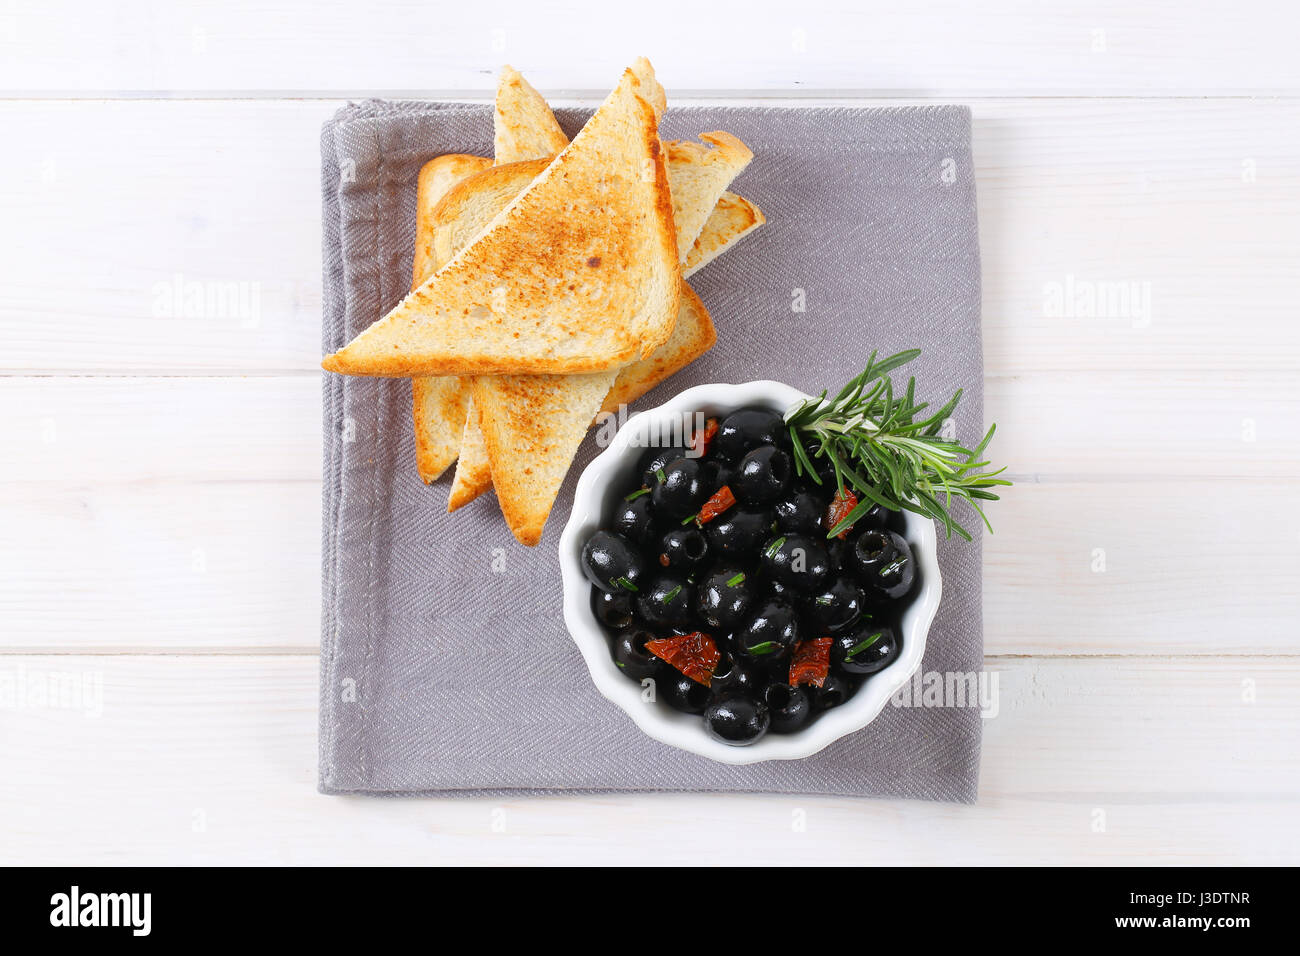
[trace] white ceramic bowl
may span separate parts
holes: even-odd
[[[726,764],[746,764],[765,760],[802,758],[812,755],[844,735],[860,730],[871,722],[921,665],[927,634],[940,603],[941,587],[934,523],[907,512],[905,536],[918,560],[919,588],[901,618],[902,651],[897,661],[870,678],[846,704],[824,713],[804,730],[788,735],[768,734],[752,745],[740,747],[723,744],[707,735],[701,717],[677,712],[662,702],[644,702],[640,684],[624,676],[612,661],[608,634],[591,611],[591,586],[581,567],[581,549],[632,482],[638,460],[653,436],[662,435],[697,412],[721,417],[743,406],[761,406],[780,412],[809,396],[787,385],[771,381],[757,381],[739,385],[713,384],[687,389],[660,406],[634,415],[618,431],[609,446],[585,470],[578,480],[573,509],[558,546],[563,583],[563,608],[566,625],[582,653],[594,683],[604,696],[622,708],[646,734],[664,743]]]

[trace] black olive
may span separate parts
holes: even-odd
[[[845,562],[852,567],[870,599],[883,600],[895,600],[907,594],[914,582],[915,570],[911,549],[901,535],[888,530],[869,528],[855,538]]]
[[[710,494],[699,459],[679,458],[662,469],[663,480],[656,478],[652,486],[652,500],[656,517],[667,524],[678,523],[688,516],[696,513]]]
[[[736,462],[749,450],[758,446],[779,444],[788,438],[788,430],[780,414],[766,409],[748,408],[736,411],[722,420],[718,432],[710,446],[710,452],[723,461]]]
[[[784,497],[775,504],[773,511],[778,532],[787,534],[798,533],[813,536],[824,534],[822,520],[826,511],[825,502],[813,493],[806,490],[800,489]]]
[[[787,585],[775,580],[769,579],[765,581],[766,586],[764,597],[773,599],[777,599],[792,603],[796,602],[798,598],[798,594]]]
[[[829,672],[820,688],[812,688],[814,709],[819,711],[829,709],[841,705],[853,696],[857,688],[856,681],[844,675]]]
[[[646,585],[642,587],[636,597],[635,604],[638,616],[647,623],[668,627],[684,627],[690,623],[694,601],[694,587],[682,577],[672,574],[661,574],[656,576]]]
[[[710,689],[670,667],[665,667],[656,680],[656,691],[657,699],[661,699],[675,709],[686,713],[699,714],[704,711],[710,700]]]
[[[656,528],[649,489],[644,489],[629,496],[632,500],[622,499],[617,503],[613,513],[611,524],[614,531],[642,548],[652,543],[656,534]]]
[[[754,597],[755,585],[750,579],[752,575],[735,566],[718,566],[698,584],[696,591],[696,612],[712,628],[726,630],[735,626],[747,611]]]
[[[715,699],[719,697],[738,693],[750,696],[759,696],[767,679],[762,673],[750,667],[740,664],[731,653],[724,651],[714,669],[710,685],[710,689]]]
[[[853,531],[859,531],[871,528],[885,528],[890,518],[895,512],[875,502],[871,507],[856,520],[853,526]]]
[[[846,564],[846,560],[851,550],[849,543],[843,538],[833,538],[825,541],[825,545],[832,570],[853,573],[852,567]]]
[[[619,535],[603,530],[596,532],[585,545],[582,554],[583,571],[594,586],[612,594],[620,589],[635,593],[645,571],[644,559],[631,542]]]
[[[705,525],[705,531],[714,557],[725,557],[739,562],[752,563],[756,561],[761,546],[771,535],[772,515],[770,511],[735,505],[723,512]]]
[[[689,451],[684,446],[651,447],[643,454],[638,465],[641,486],[653,488],[658,480],[658,473],[666,469],[669,464],[686,456]]]
[[[803,728],[812,716],[812,700],[803,688],[781,683],[772,683],[767,686],[764,693],[764,701],[768,706],[770,717],[770,731],[774,733],[791,733]]]
[[[639,628],[628,628],[616,635],[612,642],[611,653],[614,661],[624,675],[637,681],[656,676],[665,665],[645,648],[646,641],[656,638],[652,632]]]
[[[658,547],[658,562],[660,566],[684,573],[689,573],[703,564],[709,556],[710,548],[705,533],[696,527],[687,526],[672,530],[663,536]]]
[[[706,459],[706,465],[713,469],[715,485],[715,490],[719,489],[724,486],[731,487],[734,494],[734,487],[737,471],[734,465],[717,460]]]
[[[830,653],[831,666],[846,674],[857,675],[873,674],[883,669],[894,661],[900,653],[901,646],[894,629],[884,625],[864,625],[837,636],[833,640]]]
[[[629,626],[633,619],[632,592],[621,589],[615,592],[605,592],[593,586],[592,597],[593,613],[602,624],[614,630],[619,630]]]
[[[740,463],[733,490],[739,498],[749,504],[760,505],[770,503],[781,497],[789,486],[793,475],[793,468],[788,454],[771,445],[765,445],[748,452]]]
[[[715,460],[707,459],[698,459],[700,464],[700,482],[703,489],[705,500],[716,492],[725,484],[734,481],[734,471],[728,466]]]
[[[808,597],[804,603],[804,613],[820,632],[832,634],[852,624],[860,618],[866,608],[866,596],[856,582],[846,577],[837,577],[823,590]]]
[[[766,600],[756,606],[740,626],[731,634],[730,649],[740,662],[770,668],[776,666],[788,658],[799,638],[798,617],[794,607],[787,602],[778,600]]]
[[[764,544],[762,552],[763,567],[773,579],[803,593],[815,592],[821,588],[831,572],[830,558],[825,546],[810,535],[779,535]]]
[[[704,712],[705,726],[710,736],[728,745],[743,746],[752,744],[761,738],[768,730],[770,719],[767,704],[743,695],[730,695],[714,700]]]

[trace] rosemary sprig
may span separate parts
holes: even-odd
[[[987,471],[991,463],[982,457],[995,432],[995,424],[973,450],[938,434],[962,397],[960,388],[945,405],[931,412],[927,403],[915,401],[915,378],[910,378],[905,393],[896,397],[890,373],[921,355],[915,348],[878,361],[874,351],[863,372],[849,381],[833,399],[825,393],[791,407],[783,417],[790,430],[797,470],[822,483],[813,459],[825,458],[831,466],[838,489],[852,488],[860,503],[827,533],[833,538],[851,526],[876,503],[892,510],[907,510],[942,522],[949,538],[954,532],[969,541],[972,535],[951,516],[953,498],[965,501],[993,531],[979,503],[999,498],[990,488],[1013,484],[1000,476],[1005,469]]]

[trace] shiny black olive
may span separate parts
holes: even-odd
[[[765,583],[766,586],[764,596],[766,598],[782,600],[791,603],[795,603],[798,599],[798,594],[787,585],[775,580],[767,579]]]
[[[669,573],[656,576],[641,588],[635,599],[636,612],[640,619],[650,624],[666,627],[683,627],[690,624],[694,602],[694,587],[682,577]]]
[[[623,536],[602,530],[596,532],[585,545],[582,554],[583,571],[594,586],[612,594],[620,589],[635,593],[645,572],[645,562],[639,551]]]
[[[885,528],[891,516],[896,513],[877,503],[871,506],[865,513],[856,520],[853,526],[853,531],[860,531],[870,528]]]
[[[815,494],[804,489],[800,489],[786,495],[775,504],[773,511],[778,532],[787,534],[798,533],[813,536],[824,535],[822,520],[826,511],[826,503]]]
[[[732,488],[734,495],[734,485],[737,472],[734,465],[717,460],[706,459],[707,464],[714,469],[716,489],[726,486]]]
[[[652,486],[652,501],[656,517],[667,524],[678,523],[689,515],[696,513],[710,494],[699,459],[679,458],[662,469],[663,480],[656,479]]]
[[[732,471],[729,466],[725,466],[721,463],[712,459],[699,459],[700,467],[700,482],[704,490],[705,501],[731,479]],[[728,477],[724,481],[724,473]]]
[[[649,489],[642,489],[623,499],[616,504],[611,523],[613,530],[635,544],[643,547],[652,543],[656,534],[656,528]]]
[[[750,667],[740,664],[730,652],[724,651],[714,669],[710,685],[710,689],[714,698],[735,694],[742,694],[755,697],[761,694],[767,678],[762,673]]]
[[[789,486],[793,475],[793,467],[787,454],[774,446],[765,445],[748,452],[741,461],[735,480],[734,492],[740,500],[753,505],[761,505],[773,502],[782,496]]]
[[[846,565],[846,559],[851,550],[850,546],[847,540],[839,538],[834,538],[824,541],[833,574],[836,571],[844,571],[853,574],[852,568]]]
[[[717,567],[698,583],[696,590],[696,612],[712,629],[727,630],[738,624],[754,599],[756,585],[751,579],[753,572],[746,572],[735,565]]]
[[[605,592],[593,586],[592,597],[592,606],[593,612],[601,624],[614,630],[620,630],[631,625],[633,618],[632,592],[621,589],[615,592]]]
[[[710,700],[710,689],[666,665],[656,680],[656,698],[662,700],[675,709],[686,713],[699,714],[704,711]]]
[[[856,537],[845,562],[852,567],[870,599],[895,600],[907,594],[914,582],[915,568],[911,549],[901,535],[888,530],[869,528]]]
[[[716,557],[723,557],[744,563],[755,563],[761,546],[771,535],[772,514],[769,510],[733,505],[705,525],[705,531],[712,553]]]
[[[886,625],[865,625],[851,630],[834,638],[831,646],[830,659],[832,667],[846,674],[863,675],[876,673],[892,663],[899,655],[901,646],[895,631]]]
[[[770,717],[770,731],[774,733],[791,733],[801,729],[808,723],[812,715],[812,701],[805,689],[782,683],[774,683],[768,685],[764,693],[764,701],[768,706]]]
[[[637,681],[657,676],[665,665],[660,660],[649,653],[645,646],[646,641],[656,638],[653,633],[644,628],[626,628],[614,637],[611,648],[611,655],[616,665],[625,676]]]
[[[780,535],[766,542],[762,551],[762,565],[773,579],[803,593],[815,592],[821,588],[831,573],[830,559],[826,548],[818,539],[805,535]]]
[[[851,625],[861,617],[866,606],[866,596],[856,582],[846,577],[836,577],[821,591],[808,597],[803,604],[806,617],[820,633],[832,634]]]
[[[658,547],[658,564],[663,567],[684,573],[689,573],[702,565],[708,559],[710,551],[709,544],[704,532],[697,527],[687,526],[669,531],[661,540]]]
[[[689,449],[677,445],[671,446],[649,448],[643,453],[638,466],[641,486],[654,488],[659,479],[657,474],[665,469],[669,464],[686,456]]]
[[[766,409],[748,408],[736,411],[722,420],[718,432],[710,446],[710,452],[722,461],[737,462],[750,449],[763,445],[781,444],[789,435],[781,414]]]
[[[820,711],[838,706],[846,702],[856,692],[857,682],[850,677],[836,673],[832,671],[826,677],[821,688],[810,688],[813,694],[813,706],[815,710]]]
[[[775,600],[765,600],[757,605],[732,634],[730,640],[730,650],[739,662],[770,668],[776,666],[788,658],[799,638],[798,616],[794,607],[785,601]]]
[[[708,734],[715,739],[732,746],[743,746],[752,744],[761,738],[769,729],[770,719],[767,705],[761,701],[742,695],[729,695],[714,700],[703,713]]]

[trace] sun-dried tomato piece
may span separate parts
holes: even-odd
[[[654,656],[660,658],[697,683],[709,686],[713,671],[720,658],[720,653],[710,635],[700,632],[646,641],[645,646]]]
[[[829,656],[832,640],[829,636],[800,642],[795,647],[790,664],[789,679],[790,685],[808,684],[819,688],[823,686],[829,667]]]
[[[824,524],[828,532],[853,511],[860,501],[850,489],[837,489],[828,507],[824,520]],[[847,527],[836,536],[841,539],[847,536],[849,530]]]
[[[734,505],[736,500],[729,486],[723,485],[701,508],[698,515],[700,523],[707,523]]]
[[[719,419],[710,416],[705,422],[703,428],[695,431],[692,435],[688,445],[691,450],[697,452],[699,456],[706,455],[710,446],[719,429]]]

